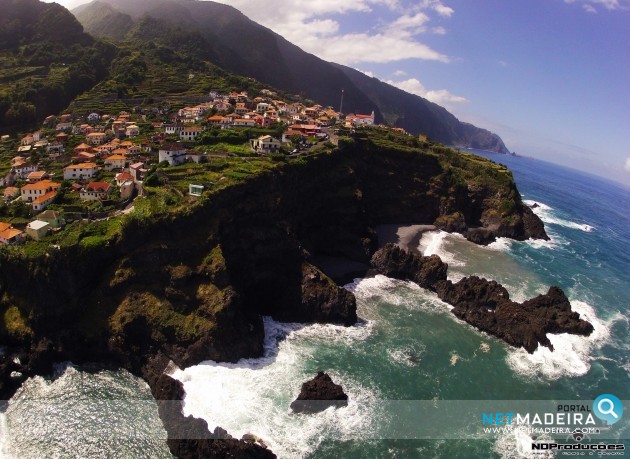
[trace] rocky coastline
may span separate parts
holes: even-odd
[[[473,276],[465,277],[455,284],[446,278],[448,266],[437,255],[421,256],[408,252],[392,243],[388,243],[375,253],[371,261],[372,266],[378,273],[391,277],[414,282],[422,287],[435,292],[441,300],[454,306],[451,313],[473,326],[498,338],[515,347],[523,347],[528,353],[533,353],[540,344],[554,351],[546,333],[567,333],[588,336],[593,332],[593,325],[580,318],[579,313],[572,311],[570,303],[563,291],[558,286],[551,286],[546,294],[535,297],[522,303],[512,301],[507,290],[500,284],[495,281]]]
[[[265,173],[216,193],[203,205],[184,215],[163,217],[145,225],[130,224],[124,235],[102,252],[73,247],[33,261],[1,253],[0,308],[4,318],[0,331],[0,340],[6,347],[0,358],[0,398],[8,400],[27,377],[53,374],[53,363],[62,361],[125,369],[146,380],[157,400],[182,400],[182,388],[163,372],[171,362],[182,368],[207,360],[235,362],[241,358],[262,356],[264,335],[262,315],[269,315],[280,321],[329,322],[350,326],[357,321],[355,296],[338,286],[312,262],[315,254],[338,256],[361,263],[369,263],[379,246],[375,226],[394,221],[413,221],[464,234],[475,243],[487,243],[500,235],[516,239],[547,238],[542,222],[522,202],[512,179],[484,164],[493,178],[487,184],[469,183],[456,176],[440,156],[386,148],[357,137],[331,154],[312,158],[301,164],[289,164],[279,171]],[[160,408],[160,414],[171,438],[169,446],[176,457],[197,457],[202,451],[214,457],[273,457],[255,442],[225,438],[225,432],[208,432],[204,422],[184,417],[176,411]],[[407,274],[408,278],[457,302],[463,318],[482,314],[456,299],[469,294],[456,295],[463,287],[448,285],[445,266],[439,258],[409,259],[398,253],[383,257],[378,267],[393,276]],[[556,332],[572,326],[586,334],[587,327],[575,323],[570,309],[542,324],[548,332]],[[528,307],[537,311],[551,300],[547,297]],[[494,308],[504,311],[507,300]],[[554,289],[552,299],[560,298]]]

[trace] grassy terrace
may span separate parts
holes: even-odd
[[[63,247],[76,247],[83,249],[103,248],[122,235],[128,225],[139,226],[153,225],[164,218],[175,217],[205,203],[216,193],[226,188],[246,181],[262,173],[312,160],[318,155],[331,153],[334,148],[320,145],[313,148],[306,155],[294,156],[277,155],[269,156],[251,156],[246,146],[219,143],[203,150],[209,150],[210,158],[200,164],[188,163],[176,166],[156,165],[151,168],[144,182],[145,196],[136,198],[133,210],[126,214],[120,214],[98,221],[75,221],[68,224],[61,230],[37,242],[32,241],[20,246],[1,249],[16,251],[30,257],[36,257]],[[340,144],[367,141],[380,149],[411,154],[425,154],[437,156],[449,183],[470,186],[482,186],[499,191],[495,207],[501,215],[510,213],[518,200],[517,193],[510,192],[506,195],[504,190],[511,190],[512,174],[506,167],[470,153],[464,153],[436,144],[424,144],[414,137],[384,129],[373,128],[360,130],[356,137],[340,137]],[[190,184],[203,185],[205,189],[202,197],[193,197],[188,194]]]
[[[64,247],[72,247],[87,250],[106,247],[113,240],[121,236],[128,225],[150,225],[165,217],[173,217],[189,211],[195,207],[201,205],[219,191],[252,178],[262,173],[292,164],[307,161],[305,157],[294,158],[278,155],[273,157],[257,156],[232,156],[211,158],[208,162],[198,164],[188,163],[176,166],[159,165],[152,168],[145,182],[145,196],[136,198],[133,210],[126,214],[120,214],[96,221],[74,221],[67,224],[63,229],[46,237],[39,241],[29,241],[19,246],[2,246],[0,250],[10,250],[28,257],[37,257]],[[205,186],[203,197],[193,197],[188,194],[190,183]],[[72,198],[64,198],[62,202],[50,206],[51,209],[72,206]],[[307,156],[311,157],[324,153],[329,153],[333,150],[320,147]],[[16,223],[25,223],[30,220],[20,221]],[[74,204],[80,207],[81,203]]]

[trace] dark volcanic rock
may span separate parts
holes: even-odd
[[[407,252],[394,244],[388,243],[374,254],[371,260],[372,267],[382,274],[389,277],[405,280],[410,280],[427,289],[435,290],[435,285],[438,281],[446,279],[448,265],[442,262],[439,256],[435,255],[424,257]]]
[[[233,439],[224,429],[217,427],[213,432],[209,431],[206,421],[190,416],[185,417],[182,413],[182,400],[184,396],[183,384],[162,372],[167,358],[162,355],[158,355],[150,361],[143,369],[143,375],[150,385],[152,393],[158,404],[158,411],[168,435],[167,443],[173,455],[180,459],[191,458],[237,458],[268,459],[277,457],[271,451],[254,442]]]
[[[334,383],[328,374],[320,371],[314,379],[303,383],[300,393],[296,400],[292,402],[290,406],[293,411],[297,413],[313,413],[322,411],[331,406],[338,407],[342,407],[347,406],[348,397],[344,392],[342,386]]]
[[[523,347],[531,354],[540,344],[554,350],[545,333],[570,333],[588,336],[593,330],[593,326],[588,322],[581,319],[578,313],[571,311],[570,303],[560,288],[554,286],[550,288],[547,294],[538,296],[521,304],[511,301],[505,288],[493,281],[472,276],[463,279],[455,284],[448,281],[438,283],[437,292],[440,299],[453,305],[453,314],[479,329],[502,339],[513,346]]]
[[[550,239],[545,230],[544,225],[542,221],[532,210],[533,206],[531,208],[527,206],[522,206],[522,215],[525,235],[529,238],[536,239],[550,240]]]
[[[488,228],[469,228],[465,233],[466,239],[476,244],[483,245],[487,245],[495,241],[496,241],[496,231]]]
[[[532,209],[535,209],[540,207],[541,206],[537,203],[535,203],[529,207]]]
[[[274,300],[274,306],[273,317],[277,320],[291,322],[314,323],[312,322],[342,324],[347,326],[355,324],[357,320],[356,305],[356,300],[353,294],[345,289],[340,287],[320,270],[308,262],[302,262],[299,274],[301,278],[298,284],[285,284],[282,294]]]
[[[481,306],[485,308],[494,309],[502,300],[509,300],[509,294],[505,288],[495,281],[490,281],[475,276],[471,276],[463,279],[455,285],[451,281],[441,282],[436,286],[436,290],[440,299],[450,304],[467,308],[470,307]]]
[[[304,315],[304,319],[308,321],[331,323],[342,323],[345,325],[351,325],[355,324],[357,320],[356,305],[356,300],[353,294],[345,289],[337,286],[332,280],[316,267],[308,263],[304,263],[302,269],[302,279],[301,290],[302,294],[301,309]]]

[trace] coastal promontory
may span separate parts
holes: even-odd
[[[35,243],[0,250],[0,298],[0,339],[8,346],[2,365],[3,398],[9,398],[23,379],[36,374],[51,374],[53,361],[94,362],[122,367],[146,379],[154,389],[169,360],[184,368],[208,359],[234,362],[242,358],[262,356],[264,335],[262,315],[295,322],[330,322],[350,326],[357,321],[354,295],[340,288],[313,263],[314,255],[338,256],[367,263],[378,247],[375,225],[396,221],[429,224],[470,237],[483,230],[485,242],[504,235],[515,239],[546,238],[543,226],[522,202],[511,174],[505,167],[478,156],[458,152],[436,144],[425,145],[415,137],[373,127],[339,139],[338,145],[295,158],[268,158],[249,161],[227,158],[197,164],[157,168],[154,181],[129,214],[102,221],[70,224],[53,247]],[[444,276],[436,259],[420,267],[420,278],[433,285]],[[184,196],[179,187],[186,189],[191,180],[207,185],[202,196]]]

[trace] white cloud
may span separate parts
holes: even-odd
[[[275,0],[271,2],[262,2],[258,0],[215,0],[237,8],[254,21],[270,28],[301,48],[326,60],[348,65],[354,65],[362,63],[386,63],[406,59],[417,59],[449,62],[448,56],[433,49],[414,38],[419,34],[427,32],[432,16],[450,17],[454,10],[438,0],[424,0],[410,5],[399,0],[345,0],[341,2],[337,0]],[[367,20],[364,30],[356,30],[346,33],[342,31],[343,15],[377,13],[383,9],[399,15],[397,19],[378,27],[378,31],[371,30]],[[365,16],[375,24],[378,20],[378,15]],[[446,33],[445,29],[438,27],[432,29],[434,33]]]
[[[407,75],[407,72],[406,72],[402,70],[396,70],[393,74],[393,76],[399,77],[403,77]]]
[[[440,15],[444,17],[449,17],[454,13],[453,9],[444,5],[439,2],[437,2],[433,7],[436,12]]]
[[[370,71],[366,71],[356,68],[354,69],[372,78],[376,77],[374,73]]]
[[[609,11],[622,10],[626,10],[630,9],[630,2],[627,0],[564,0],[565,3],[570,4],[580,4],[585,11],[589,13],[596,13],[599,11],[596,7],[601,7]]]
[[[386,83],[387,83],[409,93],[421,96],[432,102],[445,107],[448,108],[461,104],[468,103],[468,99],[464,97],[455,95],[444,89],[436,90],[427,90],[419,80],[415,78],[411,78],[406,80],[395,82],[397,81],[387,80]]]
[[[628,157],[625,162],[624,169],[628,172],[630,172],[630,157]]]

